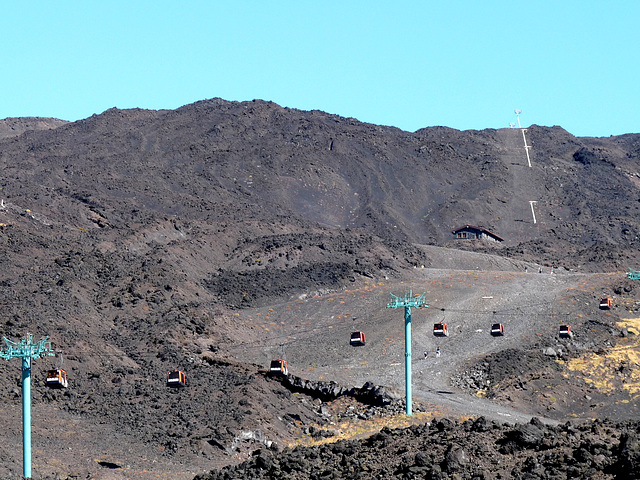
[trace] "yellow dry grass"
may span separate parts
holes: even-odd
[[[577,358],[569,360],[565,365],[573,376],[579,375],[588,384],[603,394],[613,394],[620,385],[633,398],[640,396],[640,354],[640,318],[621,319],[616,325],[620,328],[626,328],[632,335],[623,339],[614,347],[602,353],[593,353]]]
[[[424,424],[430,421],[434,416],[434,412],[428,413],[415,413],[411,416],[403,415],[399,415],[384,417],[378,417],[368,420],[346,420],[335,424],[330,427],[320,427],[317,429],[327,429],[332,431],[336,434],[332,437],[315,439],[310,435],[305,435],[295,441],[293,445],[298,445],[311,446],[336,442],[342,440],[348,440],[368,437],[378,432],[385,427],[393,429],[398,428],[406,428],[410,426]]]

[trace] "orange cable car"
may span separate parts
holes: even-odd
[[[166,386],[173,388],[180,388],[186,386],[186,376],[184,372],[177,370],[168,373],[167,377]]]
[[[449,335],[448,326],[445,322],[434,323],[433,332],[434,336],[442,337],[446,336],[447,338]]]
[[[605,297],[600,301],[599,308],[604,310],[608,310],[612,308],[612,302],[611,298]]]
[[[350,338],[350,345],[353,346],[363,346],[366,344],[366,340],[364,332],[359,331],[355,331],[351,333]]]
[[[572,329],[571,325],[561,325],[559,328],[559,337],[562,338],[573,338],[574,335]]]
[[[491,329],[491,335],[494,336],[503,336],[504,334],[504,325],[500,323],[493,323]]]
[[[50,388],[68,388],[67,372],[65,370],[58,368],[60,369],[54,369],[48,370],[46,376],[45,385]]]
[[[281,375],[285,375],[285,377],[288,373],[287,360],[278,359],[276,360],[272,360],[270,364],[270,373],[272,374]]]

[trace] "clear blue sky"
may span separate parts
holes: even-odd
[[[268,1],[214,1],[113,0],[105,1],[6,1],[0,20],[2,47],[0,51],[0,118],[27,116],[55,117],[74,121],[111,108],[173,109],[206,98],[220,97],[227,100],[267,99],[283,106],[307,110],[316,109],[381,125],[391,125],[410,131],[429,126],[443,125],[463,130],[506,127],[516,120],[514,109],[522,109],[521,124],[558,125],[577,136],[605,136],[640,132],[640,0],[443,1]]]

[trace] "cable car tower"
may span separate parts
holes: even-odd
[[[22,400],[23,422],[23,476],[27,479],[31,479],[31,360],[39,358],[46,355],[51,356],[55,356],[47,336],[34,344],[32,334],[28,334],[19,342],[15,342],[3,337],[7,348],[3,351],[0,350],[0,357],[9,360],[16,357],[22,358]]]
[[[387,308],[399,308],[404,307],[405,329],[405,360],[406,404],[406,415],[412,416],[412,388],[411,365],[411,307],[422,308],[429,308],[424,299],[424,294],[414,296],[411,290],[409,294],[405,294],[404,298],[398,297],[391,293],[393,301],[387,305]]]

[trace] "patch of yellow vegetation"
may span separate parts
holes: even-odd
[[[415,413],[411,416],[403,415],[398,415],[386,417],[379,417],[368,420],[348,420],[336,424],[331,427],[335,435],[331,437],[315,439],[309,435],[305,435],[301,438],[297,439],[294,444],[299,445],[310,446],[336,442],[340,440],[347,440],[367,437],[379,432],[382,428],[387,427],[392,429],[401,428],[406,428],[412,425],[417,425],[426,423],[434,417],[434,412],[429,413]],[[317,427],[320,429],[325,427]]]
[[[594,353],[570,360],[566,364],[566,368],[576,375],[581,375],[584,381],[602,393],[607,394],[615,392],[617,385],[621,384],[623,389],[633,398],[640,396],[640,344],[640,318],[622,319],[617,325],[620,329],[625,328],[633,335],[622,340],[614,347],[603,353],[598,354]]]
[[[636,335],[640,335],[640,318],[633,318],[629,319],[624,319],[616,324],[620,328],[625,328],[631,333]]]

